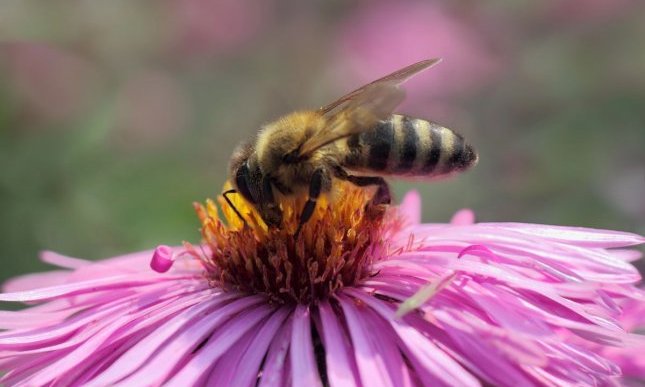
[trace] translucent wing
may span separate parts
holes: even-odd
[[[299,155],[304,156],[327,144],[337,140],[372,128],[378,121],[386,119],[392,114],[394,110],[404,99],[405,93],[399,86],[413,76],[439,62],[439,58],[421,61],[401,69],[361,87],[345,95],[320,109],[320,113],[329,117],[329,124],[304,142],[300,149]]]

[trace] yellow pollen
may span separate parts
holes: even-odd
[[[332,194],[319,198],[314,214],[304,226],[298,238],[294,236],[306,197],[290,198],[281,198],[280,203],[283,213],[283,223],[280,228],[270,229],[264,224],[256,210],[239,195],[230,195],[232,203],[246,221],[246,226],[221,196],[218,201],[219,207],[210,199],[204,205],[195,203],[195,209],[202,225],[201,231],[205,248],[201,256],[213,285],[253,293],[265,293],[274,301],[309,303],[325,298],[345,286],[350,286],[371,275],[371,263],[383,257],[385,248],[382,241],[385,229],[383,225],[389,213],[386,206],[369,204],[373,192],[342,182],[336,182]],[[231,187],[227,182],[225,189]]]

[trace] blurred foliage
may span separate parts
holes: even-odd
[[[188,0],[147,2],[0,2],[0,238],[1,281],[19,273],[46,269],[35,257],[43,248],[92,259],[199,238],[190,202],[215,196],[224,182],[228,159],[235,143],[253,134],[261,124],[294,109],[320,106],[364,82],[421,58],[441,56],[446,60],[436,68],[410,82],[410,96],[401,111],[432,119],[463,132],[480,151],[480,166],[454,179],[430,184],[394,182],[398,197],[411,188],[420,189],[424,198],[424,221],[446,221],[454,211],[465,206],[475,209],[480,220],[517,221],[588,226],[645,232],[645,113],[645,45],[644,3],[630,0],[586,0],[425,2],[315,1]]]

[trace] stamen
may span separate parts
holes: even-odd
[[[393,220],[393,212],[386,211],[386,207],[370,205],[371,191],[356,187],[348,183],[338,183],[332,197],[321,196],[309,221],[295,234],[306,198],[284,199],[280,202],[284,220],[280,228],[267,228],[256,210],[237,194],[230,194],[230,202],[221,198],[219,202],[222,211],[217,211],[213,202],[208,201],[206,206],[197,204],[195,208],[202,224],[202,234],[208,253],[201,254],[209,279],[214,285],[252,293],[263,293],[278,302],[314,303],[329,296],[345,286],[350,286],[372,275],[372,263],[381,259],[387,248],[383,245],[384,233],[399,223]],[[249,221],[244,228],[231,204]]]

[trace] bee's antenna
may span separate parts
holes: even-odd
[[[233,193],[237,193],[238,191],[234,189],[230,189],[222,193],[223,198],[225,199],[228,205],[232,208],[235,213],[243,223],[245,228],[249,225],[247,223],[246,221],[238,210],[232,202],[228,197],[228,195]]]

